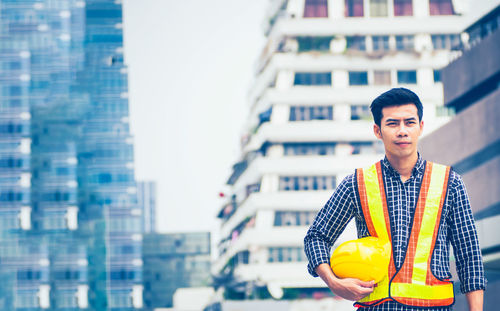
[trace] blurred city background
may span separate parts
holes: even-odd
[[[182,0],[0,0],[0,309],[30,311],[51,310],[126,311],[139,310],[218,311],[275,310],[353,310],[352,303],[333,295],[319,278],[308,276],[302,244],[307,228],[343,177],[383,157],[383,147],[373,135],[369,104],[378,95],[392,87],[403,86],[416,91],[424,105],[425,134],[418,149],[426,159],[453,166],[464,178],[471,200],[489,283],[485,295],[485,310],[495,310],[500,303],[500,104],[500,0]],[[467,310],[455,275],[456,310]],[[352,223],[335,245],[357,236]]]

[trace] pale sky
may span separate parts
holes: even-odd
[[[129,90],[131,130],[134,139],[136,180],[152,180],[157,182],[157,229],[161,232],[194,231],[215,231],[219,225],[215,217],[223,202],[217,194],[226,189],[225,183],[239,154],[239,139],[247,109],[246,94],[251,86],[254,64],[265,42],[262,25],[268,0],[123,0],[124,16],[125,59],[129,67]]]

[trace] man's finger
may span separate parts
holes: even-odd
[[[364,294],[368,294],[372,292],[373,292],[374,289],[369,287],[360,287],[359,289],[359,293]]]
[[[363,287],[371,288],[374,287],[375,284],[374,281],[370,281],[366,282],[364,281],[358,280],[358,285],[362,286]]]

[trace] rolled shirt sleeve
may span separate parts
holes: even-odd
[[[486,286],[486,280],[484,272],[484,267],[475,224],[468,195],[465,186],[461,177],[456,173],[450,194],[453,205],[453,210],[451,220],[451,243],[453,247],[456,260],[457,270],[460,281],[460,288],[462,293],[478,290],[484,290]]]
[[[318,276],[315,270],[317,266],[323,263],[329,264],[331,247],[343,231],[354,215],[353,209],[354,207],[352,196],[353,196],[353,181],[354,175],[349,175],[338,185],[333,194],[324,206],[319,212],[315,218],[304,239],[304,247],[305,253],[308,259],[308,271],[314,278]]]

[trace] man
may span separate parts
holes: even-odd
[[[372,102],[371,109],[375,123],[373,127],[375,136],[383,142],[386,158],[368,168],[357,170],[342,181],[326,204],[320,211],[308,231],[304,241],[309,273],[315,277],[319,275],[333,293],[346,299],[356,301],[355,305],[361,310],[398,310],[402,311],[419,310],[450,310],[454,300],[449,268],[449,244],[453,246],[462,291],[466,296],[471,311],[482,310],[484,289],[486,283],[480,248],[468,197],[461,177],[449,167],[423,160],[417,150],[417,143],[423,129],[423,107],[417,95],[406,88],[396,88],[383,93]],[[386,279],[377,284],[350,278],[339,279],[332,271],[329,264],[331,247],[354,216],[359,237],[374,236],[387,239],[392,244],[392,253]]]

